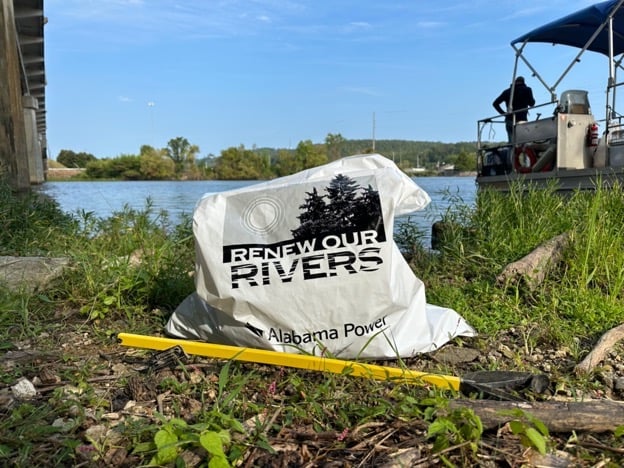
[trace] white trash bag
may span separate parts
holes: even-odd
[[[196,250],[196,292],[185,299],[174,312],[166,326],[167,335],[179,338],[296,353],[323,354],[345,359],[358,357],[375,359],[405,357],[435,350],[456,336],[474,336],[474,330],[453,310],[427,304],[424,284],[414,274],[393,240],[394,217],[426,208],[430,197],[387,158],[374,154],[353,156],[289,176],[235,190],[203,196],[195,208],[193,222]]]

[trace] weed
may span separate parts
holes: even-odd
[[[477,452],[479,441],[483,432],[483,427],[480,419],[470,408],[457,408],[443,416],[438,416],[430,423],[427,433],[428,438],[434,439],[433,451],[439,453],[452,446],[456,446],[462,449],[466,447],[470,448],[468,452],[462,451],[462,457],[466,461],[471,459],[475,461],[474,456]],[[446,459],[444,455],[439,455],[445,464],[452,466],[452,464]]]
[[[508,423],[512,433],[520,438],[522,444],[527,447],[531,447],[537,450],[542,455],[546,454],[548,447],[548,440],[549,432],[547,427],[544,423],[534,416],[519,409],[515,409],[506,413],[515,418]]]
[[[482,355],[476,365],[498,369],[531,367],[525,358],[538,350],[570,348],[570,358],[577,360],[604,330],[621,322],[624,311],[624,243],[618,231],[624,214],[624,196],[620,191],[574,192],[563,197],[552,190],[523,192],[517,189],[506,195],[487,191],[479,192],[475,208],[467,209],[456,199],[442,220],[450,225],[442,248],[434,252],[422,246],[423,233],[408,223],[395,234],[417,275],[426,285],[428,302],[454,308],[478,330]],[[447,410],[450,393],[400,382],[385,382],[231,362],[194,380],[189,370],[161,380],[158,388],[171,400],[160,418],[123,418],[115,428],[127,448],[132,448],[135,464],[179,464],[187,452],[201,453],[205,466],[237,465],[255,449],[272,455],[271,444],[288,429],[325,434],[331,442],[326,453],[366,446],[357,428],[402,423],[414,432],[400,435],[396,426],[389,431],[398,440],[412,440],[417,428],[431,440],[438,459],[448,466],[478,464],[477,451],[484,448],[482,422],[470,410]],[[173,227],[164,213],[155,213],[148,200],[143,210],[124,209],[105,220],[84,212],[74,218],[63,214],[50,202],[28,197],[14,198],[0,187],[0,222],[9,227],[0,233],[0,253],[17,255],[62,254],[72,259],[72,267],[54,287],[42,294],[12,293],[0,288],[0,350],[14,350],[20,342],[59,347],[65,325],[55,317],[58,311],[82,310],[80,330],[103,344],[122,327],[151,334],[161,331],[168,313],[193,291],[194,252],[190,218]],[[75,465],[83,452],[103,459],[107,446],[85,443],[84,426],[103,423],[113,388],[98,392],[89,377],[109,369],[95,358],[85,358],[64,347],[57,359],[62,386],[33,402],[2,409],[0,428],[0,460],[9,466],[50,459],[57,466]],[[561,232],[569,232],[571,241],[561,261],[550,269],[538,291],[528,291],[521,286],[502,286],[495,281],[502,268]],[[509,426],[520,442],[545,454],[553,444],[542,423],[518,412]],[[554,390],[580,399],[597,388],[596,379],[559,375]],[[3,368],[0,379],[8,387],[17,377],[37,375],[37,362]],[[514,339],[517,345],[507,358],[493,361],[487,353],[501,334]],[[192,412],[183,404],[183,398],[197,400]],[[391,440],[366,445],[367,454]],[[417,358],[398,365],[421,366]],[[114,384],[123,387],[123,378]]]

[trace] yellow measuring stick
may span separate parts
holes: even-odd
[[[460,390],[461,379],[455,376],[441,375],[414,371],[407,369],[376,365],[310,355],[288,353],[273,351],[216,344],[178,339],[165,338],[125,333],[119,333],[118,337],[122,346],[134,347],[157,350],[165,350],[179,345],[188,354],[197,355],[228,360],[233,360],[304,369],[371,378],[377,380],[404,382],[418,384],[429,383],[444,389]]]

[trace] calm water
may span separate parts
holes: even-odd
[[[178,221],[183,213],[191,214],[197,201],[206,193],[217,193],[250,185],[258,182],[252,181],[107,181],[71,182],[45,182],[39,190],[55,199],[63,210],[72,214],[82,211],[92,212],[99,217],[107,217],[116,211],[120,211],[126,206],[137,209],[144,208],[148,197],[151,201],[156,213],[165,209],[174,223]],[[459,202],[473,206],[476,194],[476,185],[473,177],[414,177],[413,180],[428,193],[432,200],[431,204],[424,210],[409,216],[410,222],[414,223],[428,233],[432,224],[441,217],[451,204]]]

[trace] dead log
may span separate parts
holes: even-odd
[[[577,375],[588,374],[602,361],[617,342],[624,338],[624,323],[609,330],[603,334],[593,349],[575,368],[575,372]]]
[[[518,418],[509,412],[516,410],[520,410],[535,417],[547,426],[550,432],[557,433],[580,431],[596,433],[612,431],[619,426],[624,425],[624,404],[609,400],[596,400],[581,402],[548,401],[544,402],[515,402],[492,400],[477,400],[459,399],[450,401],[449,407],[451,410],[461,408],[470,408],[481,419],[484,429],[493,429]]]
[[[551,266],[555,264],[561,260],[564,248],[568,245],[569,239],[569,233],[563,233],[549,240],[535,249],[520,260],[508,264],[498,276],[496,281],[500,284],[506,284],[509,282],[517,282],[523,280],[529,289],[533,290],[542,283]]]

